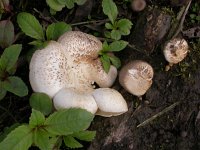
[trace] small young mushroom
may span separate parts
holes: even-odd
[[[53,99],[54,105],[54,106],[57,110],[67,108],[80,108],[85,109],[90,112],[94,114],[95,114],[98,108],[96,103],[92,95],[88,93],[81,93],[75,90],[76,89],[68,88],[63,88],[57,93]]]
[[[186,40],[182,38],[175,38],[167,42],[165,46],[164,47],[163,54],[164,52],[165,59],[169,62],[169,66],[166,67],[166,71],[168,71],[170,67],[174,64],[176,64],[180,62],[186,57],[189,50],[189,48],[188,44]]]
[[[107,88],[98,88],[100,89],[95,89],[93,93],[92,94],[97,104],[98,108],[96,115],[98,115],[106,117],[116,116],[124,113],[128,111],[127,103],[126,102],[122,96],[119,92],[113,89]]]
[[[131,6],[133,11],[134,11],[138,12],[143,10],[146,6],[146,1],[144,0],[132,0]]]
[[[152,84],[153,72],[153,68],[148,63],[141,60],[136,60],[131,62],[130,62],[121,69],[119,75],[119,81],[122,87],[132,94],[137,96],[139,97],[145,94],[148,89],[149,89]]]

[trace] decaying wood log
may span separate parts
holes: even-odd
[[[149,8],[151,9],[146,10],[139,18],[134,30],[130,36],[130,44],[132,44],[138,49],[148,54],[152,53],[157,44],[163,40],[163,39],[170,27],[171,20],[171,16],[160,10],[153,8]]]

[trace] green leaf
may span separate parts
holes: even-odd
[[[111,32],[107,31],[105,31],[104,34],[106,38],[111,38]]]
[[[28,125],[22,125],[18,127],[9,134],[0,144],[0,148],[3,150],[28,150],[32,143],[33,142],[32,137],[32,132]]]
[[[71,26],[67,24],[64,22],[57,22],[59,23],[54,23],[48,26],[47,31],[46,29],[47,40],[56,40],[63,34],[68,31],[71,31],[72,30]]]
[[[2,100],[5,96],[7,92],[3,87],[3,84],[1,80],[0,82],[0,100]]]
[[[32,111],[31,115],[29,119],[29,125],[31,128],[35,128],[36,127],[44,124],[45,120],[45,119],[44,115],[40,112],[36,110],[32,109]]]
[[[70,148],[80,148],[84,146],[81,144],[75,139],[71,136],[65,136],[63,137],[65,145]]]
[[[102,3],[103,11],[105,15],[107,15],[112,23],[113,25],[117,17],[118,13],[117,7],[115,3],[114,4],[113,0],[103,0]]]
[[[113,25],[109,23],[106,23],[105,26],[107,29],[113,29]]]
[[[102,55],[106,52],[108,52],[110,47],[109,46],[106,40],[105,40],[102,45],[102,50],[98,53],[101,55]]]
[[[112,30],[111,33],[111,37],[112,39],[117,40],[121,39],[121,34],[119,30]]]
[[[67,5],[65,6],[69,9],[72,9],[74,6],[74,1],[72,0],[67,0],[65,5]]]
[[[116,41],[112,42],[109,46],[109,48],[110,46],[109,51],[114,52],[120,51],[124,49],[128,44],[128,42],[121,40],[120,41]]]
[[[40,150],[52,150],[51,145],[51,141],[49,140],[49,136],[48,132],[44,131],[46,130],[40,129],[36,129],[35,131],[34,129],[33,136],[33,142],[36,146],[40,148]]]
[[[41,47],[39,46],[43,45],[44,42],[43,42],[39,40],[35,40],[35,41],[30,42],[27,44],[33,45],[37,47]]]
[[[64,5],[65,5],[67,0],[54,0],[57,1],[59,4]]]
[[[41,112],[45,115],[49,115],[52,112],[53,106],[51,98],[46,94],[44,93],[33,93],[30,98],[29,100],[30,104],[30,105],[32,108]]]
[[[119,58],[115,56],[110,56],[109,58],[112,64],[117,68],[119,68],[121,66],[121,62]]]
[[[50,8],[56,11],[60,11],[66,6],[60,3],[56,0],[46,0],[47,5],[48,4]]]
[[[108,73],[110,69],[110,63],[109,56],[107,54],[103,54],[100,58],[101,61],[104,69],[106,73]]]
[[[14,35],[14,28],[13,23],[9,20],[2,20],[4,21],[0,21],[0,46],[3,48],[5,48],[11,45],[14,41],[15,40]]]
[[[0,63],[0,70],[4,71],[8,71],[8,72],[13,69],[13,68],[16,63],[22,48],[22,45],[20,44],[15,44],[17,45],[13,45],[5,49],[2,55],[1,54]]]
[[[28,93],[28,89],[24,82],[18,77],[12,76],[10,77],[9,77],[4,81],[3,82],[3,88],[10,92],[11,92],[18,96],[22,97],[27,95]]]
[[[88,128],[90,124],[93,119],[94,115],[87,111],[83,109],[74,108],[74,109],[59,110],[48,117],[45,122],[45,126],[46,124],[47,126],[46,130],[53,134],[60,135],[66,135],[71,134],[74,132],[76,132],[84,130]]]
[[[132,25],[133,25],[131,21],[127,19],[121,19],[117,22],[117,26],[119,29],[121,34],[124,35],[129,35],[130,33],[130,29],[131,31]]]
[[[87,0],[73,0],[79,5],[83,5]]]
[[[41,25],[37,19],[36,20],[35,16],[31,15],[30,13],[22,12],[23,13],[19,13],[17,17],[17,22],[21,29],[26,35],[38,40],[45,40],[44,37],[44,33]]]
[[[95,138],[96,132],[94,131],[86,131],[88,130],[84,131],[77,132],[71,135],[74,137],[80,140],[87,141],[88,141],[88,142],[93,140]]]
[[[1,142],[5,139],[8,134],[20,125],[19,123],[15,123],[13,124],[9,127],[5,127],[3,130],[3,133],[0,134],[0,142]]]

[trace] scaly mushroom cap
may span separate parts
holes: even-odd
[[[113,89],[107,88],[98,88],[100,89],[95,89],[93,93],[92,94],[97,104],[98,108],[96,115],[98,115],[107,117],[116,116],[125,113],[127,111],[128,111],[127,103],[126,102],[122,96],[119,92]]]
[[[120,71],[119,76],[119,81],[122,87],[132,94],[137,96],[141,96],[145,94],[146,92],[150,87],[152,83],[153,73],[153,68],[147,63],[143,61],[139,60],[134,60],[136,61],[133,61],[124,66]]]
[[[60,42],[63,47],[64,47],[65,53],[71,57],[71,58],[76,60],[77,62],[78,60],[79,59],[93,59],[98,57],[98,52],[102,49],[102,45],[101,41],[96,38],[95,36],[91,35],[78,31],[69,31],[62,35],[58,40],[59,44]]]
[[[176,64],[183,60],[187,55],[189,47],[187,41],[184,39],[179,38],[175,38],[173,39],[166,43],[166,44],[164,48],[164,52],[163,50],[165,58],[168,62],[172,64]]]
[[[57,110],[61,109],[70,108],[80,108],[85,109],[90,112],[94,114],[98,110],[97,105],[92,95],[85,93],[87,94],[80,93],[74,89],[66,88],[64,88],[58,92],[53,99],[54,105],[54,106]]]
[[[64,64],[67,62],[66,58],[62,52],[62,47],[58,43],[54,41],[50,41],[47,47],[41,50],[37,50],[33,55],[30,64],[30,69],[29,78],[32,89],[36,92],[41,92],[45,93],[51,97],[52,97],[61,89],[66,86],[67,81],[65,68],[63,68]]]

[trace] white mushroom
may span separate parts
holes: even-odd
[[[55,108],[60,109],[74,107],[78,107],[83,108],[95,114],[97,107],[97,105],[94,99],[91,95],[94,90],[93,84],[96,82],[100,87],[110,87],[114,82],[116,78],[117,74],[117,69],[112,65],[108,73],[105,72],[98,56],[98,52],[102,49],[102,44],[96,37],[77,31],[70,31],[62,35],[58,40],[58,42],[52,41],[49,42],[47,47],[41,50],[37,50],[34,54],[31,60],[30,65],[30,82],[32,87],[35,92],[42,92],[47,94],[53,98]],[[106,92],[102,92],[105,94],[104,97],[108,97],[117,101],[117,96],[112,97]],[[114,115],[120,114],[117,109],[116,111],[110,111],[115,113]],[[119,99],[123,98],[118,92]]]
[[[54,105],[54,106],[58,111],[58,109],[71,108],[76,108],[76,107],[80,108],[85,109],[90,112],[94,114],[96,113],[97,109],[97,105],[92,95],[88,93],[80,93],[75,90],[71,88],[63,88],[57,93],[53,99]]]
[[[98,110],[96,114],[102,116],[108,117],[115,116],[122,114],[128,111],[127,103],[126,102],[122,96],[119,92],[113,89],[107,88],[99,88],[94,91],[93,94],[92,94],[97,104],[98,108]]]
[[[132,94],[137,96],[139,97],[145,94],[148,89],[149,89],[152,84],[153,72],[153,68],[148,63],[141,60],[136,60],[134,61],[133,61],[124,66],[120,71],[119,76],[119,81],[123,88],[125,89]]]
[[[166,60],[169,62],[169,67],[168,65],[166,69],[167,70],[168,70],[170,65],[171,67],[174,64],[176,64],[180,62],[186,57],[189,50],[189,48],[188,44],[186,40],[182,38],[175,38],[169,41],[165,44],[163,52]]]

